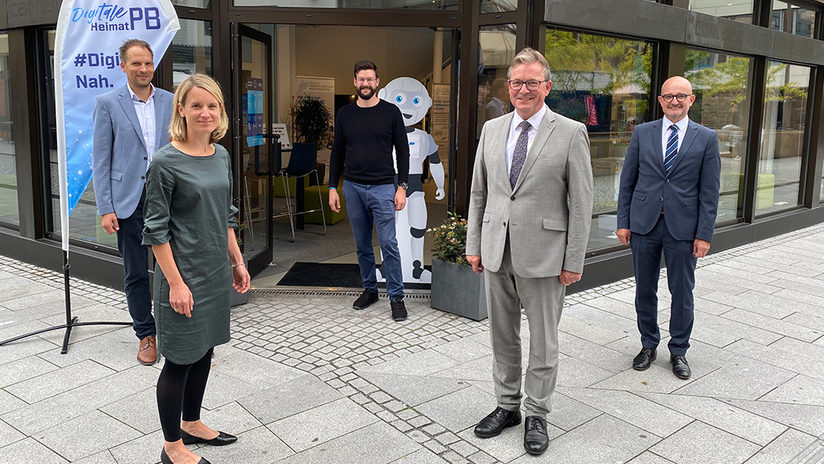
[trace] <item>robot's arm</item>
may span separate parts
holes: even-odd
[[[429,156],[431,176],[435,182],[437,188],[435,198],[437,200],[442,200],[445,196],[444,186],[445,176],[443,165],[441,162],[437,151],[436,151]]]

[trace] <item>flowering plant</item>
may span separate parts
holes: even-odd
[[[433,242],[432,251],[433,257],[446,262],[451,262],[461,264],[469,264],[466,259],[466,245],[467,221],[455,213],[447,212],[448,216],[442,225],[428,230],[427,232],[431,234],[433,238]]]

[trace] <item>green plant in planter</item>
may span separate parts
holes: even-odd
[[[447,212],[448,216],[442,225],[428,230],[427,232],[431,234],[433,238],[433,242],[432,251],[433,257],[443,261],[461,264],[469,264],[466,258],[466,245],[467,221],[455,213]]]
[[[318,148],[322,148],[330,135],[330,129],[332,122],[332,117],[329,110],[320,98],[305,95],[297,98],[291,106],[290,111],[292,118],[293,128],[295,132],[295,140],[298,142],[314,144]]]

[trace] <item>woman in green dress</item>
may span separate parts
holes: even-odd
[[[232,204],[232,181],[229,153],[217,143],[226,133],[228,121],[220,88],[214,80],[202,74],[196,74],[181,82],[174,96],[174,109],[169,129],[171,142],[154,155],[147,176],[143,244],[151,246],[157,262],[154,275],[154,304],[159,352],[167,359],[157,382],[158,409],[165,442],[161,454],[162,464],[208,464],[206,460],[193,453],[185,445],[195,443],[206,443],[219,446],[235,442],[237,437],[211,429],[200,421],[200,412],[214,347],[229,341],[230,284],[241,293],[248,291],[250,281],[234,232],[236,208]]]

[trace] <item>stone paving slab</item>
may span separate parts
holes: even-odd
[[[352,293],[320,294],[310,291],[254,291],[248,304],[232,309],[232,342],[216,349],[202,416],[206,422],[240,437],[239,444],[227,447],[191,446],[213,463],[488,463],[535,462],[594,463],[629,462],[636,464],[824,462],[824,308],[824,224],[699,259],[696,283],[696,323],[689,355],[694,377],[686,382],[673,377],[666,352],[669,296],[663,271],[659,289],[662,338],[658,359],[649,370],[640,373],[628,368],[640,345],[634,319],[634,287],[631,278],[568,296],[561,323],[558,386],[548,418],[551,447],[540,460],[523,453],[521,427],[513,427],[493,439],[479,439],[471,432],[476,422],[495,407],[488,325],[430,309],[427,297],[407,296],[410,319],[400,324],[391,321],[385,299],[366,311],[351,311]],[[140,366],[135,359],[136,341],[129,327],[83,327],[74,330],[68,355],[59,355],[60,330],[0,347],[0,463],[79,462],[89,464],[157,463],[162,442],[155,401],[155,384],[162,365]],[[0,339],[63,322],[62,275],[0,256]],[[84,320],[129,320],[122,292],[73,279],[73,307]],[[529,331],[523,316],[522,341],[528,343]]]
[[[689,464],[736,464],[744,462],[759,450],[759,446],[722,430],[700,422],[696,421],[686,427],[656,444],[650,449],[655,453],[674,462]]]

